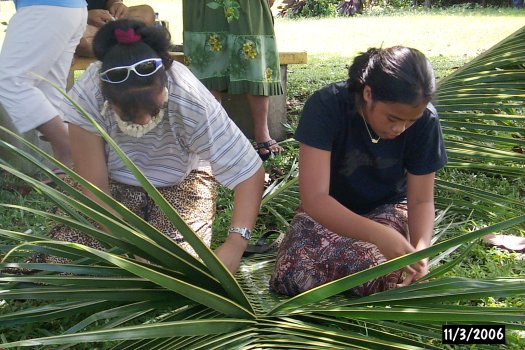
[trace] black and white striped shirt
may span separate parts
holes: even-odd
[[[114,119],[112,110],[102,117],[100,112],[104,102],[99,83],[100,62],[91,64],[69,92],[70,97],[90,114],[139,168],[154,186],[159,187],[171,186],[177,184],[192,170],[202,166],[211,165],[212,173],[221,184],[232,189],[239,183],[250,177],[258,170],[262,163],[259,157],[249,141],[228,116],[226,112],[213,96],[184,65],[174,61],[168,75],[168,110],[160,124],[141,138],[129,137],[120,131]],[[106,143],[106,153],[109,176],[112,180],[131,185],[140,185],[115,152]],[[88,131],[99,134],[95,127],[86,119],[68,102],[63,105],[64,120],[77,125]]]

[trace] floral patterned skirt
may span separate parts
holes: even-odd
[[[183,44],[186,63],[190,69],[208,89],[218,91],[226,91],[232,94],[249,94],[259,96],[279,95],[283,93],[280,76],[280,65],[273,24],[273,18],[267,0],[234,0],[227,2],[212,0],[183,0]]]
[[[273,291],[286,295],[293,296],[332,281],[383,263],[386,259],[375,245],[371,243],[341,236],[330,231],[318,223],[303,211],[296,215],[292,221],[287,234],[280,246],[277,256],[275,268],[270,281],[270,287]],[[377,208],[365,216],[375,221],[393,228],[408,238],[407,207],[403,204],[388,204]],[[389,274],[367,282],[352,289],[352,293],[361,296],[365,296],[392,288],[400,281],[401,271],[395,271]]]
[[[217,196],[216,181],[208,167],[192,171],[182,182],[174,186],[158,188],[159,192],[177,211],[181,217],[209,247],[212,236],[212,224],[215,213],[216,198]],[[124,184],[114,181],[110,181],[110,190],[112,197],[176,242],[180,246],[192,255],[196,256],[195,252],[160,209],[142,188]],[[96,249],[103,250],[102,244],[95,239],[75,229],[63,224],[58,224],[51,227],[50,237],[57,240],[79,243]],[[38,254],[30,260],[35,262],[56,263],[66,263],[67,259],[53,256]],[[79,189],[79,184],[73,183],[69,177],[65,180]]]

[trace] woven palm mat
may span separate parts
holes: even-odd
[[[239,269],[235,276],[254,308],[257,314],[266,314],[276,306],[290,298],[273,292],[269,290],[269,281],[275,265],[276,252],[264,254],[255,254],[247,258],[243,258]],[[329,307],[333,305],[341,306],[346,301],[357,297],[344,294],[333,296],[321,301],[316,302],[316,307],[324,306]]]
[[[288,299],[287,297],[274,293],[269,290],[269,281],[274,268],[276,252],[265,254],[255,254],[247,258],[243,258],[239,269],[235,276],[257,313],[265,314],[275,306]]]

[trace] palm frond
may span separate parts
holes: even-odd
[[[524,107],[525,94],[525,26],[517,31],[490,49],[439,82],[436,104],[442,123],[450,161],[447,166],[512,176],[522,176],[524,171],[525,155],[511,151],[516,147],[525,147],[524,127],[525,123]]]

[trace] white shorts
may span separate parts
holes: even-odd
[[[7,112],[18,132],[23,133],[36,128],[59,115],[58,109],[64,97],[50,83],[54,84],[61,89],[65,89],[68,75],[71,66],[73,55],[87,24],[87,9],[50,6],[33,5],[21,8],[10,20],[0,55],[0,102]]]

